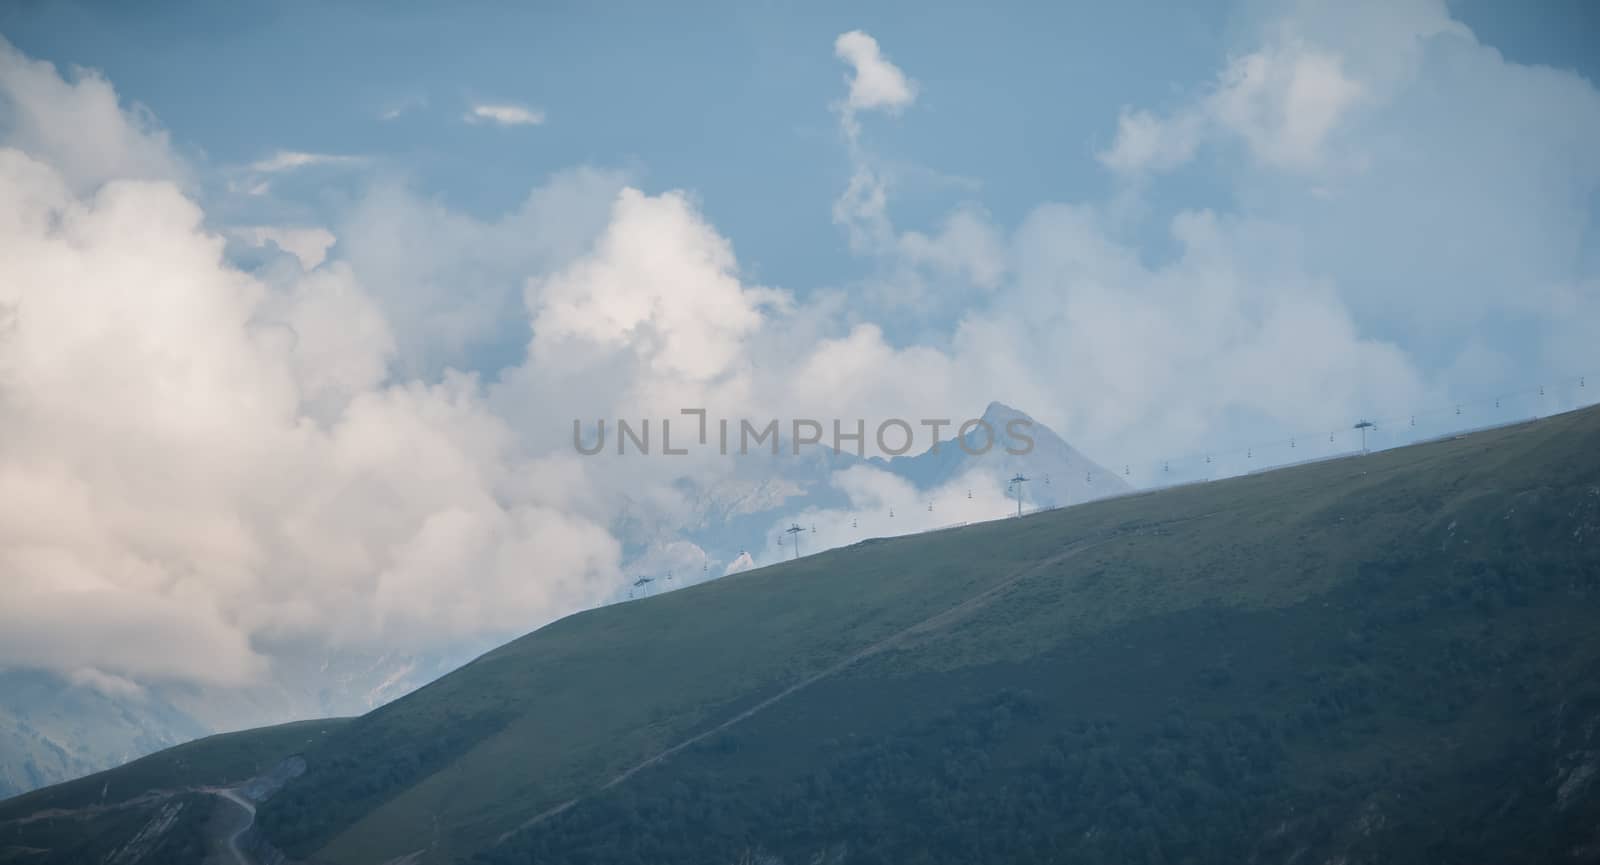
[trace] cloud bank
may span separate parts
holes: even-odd
[[[1023,407],[1093,456],[1122,464],[1273,432],[1348,425],[1349,418],[1594,363],[1600,283],[1584,256],[1600,174],[1600,92],[1577,75],[1510,63],[1431,3],[1294,7],[1259,24],[1247,46],[1174,106],[1131,106],[1105,122],[1111,144],[1096,155],[1119,186],[1108,200],[1041,202],[1015,225],[998,225],[979,204],[964,204],[922,231],[896,226],[892,186],[860,130],[915,109],[918,87],[865,32],[843,33],[833,50],[850,71],[835,106],[854,170],[832,216],[875,271],[858,290],[760,285],[743,270],[734,244],[683,190],[646,191],[624,174],[583,167],[559,172],[498,218],[467,215],[381,175],[331,225],[222,225],[202,209],[191,168],[145,110],[123,103],[102,75],[59,72],[0,43],[0,493],[0,664],[46,668],[124,691],[155,680],[235,685],[274,676],[285,646],[439,649],[517,633],[625,590],[635,529],[659,542],[703,520],[696,492],[737,481],[738,466],[712,456],[632,460],[577,457],[570,445],[572,419],[663,417],[694,406],[725,417],[966,417],[994,398]],[[831,479],[852,508],[807,514],[822,534],[940,525],[1004,508],[1003,491],[970,477],[936,497],[954,505],[929,514],[925,493],[867,467]],[[1202,170],[1225,180],[1235,197],[1210,209],[1162,206],[1163,178]],[[707,573],[738,570],[788,552],[769,547],[723,563],[686,544],[661,542],[642,555]],[[314,154],[283,150],[254,168],[265,175],[317,163]],[[1496,343],[1486,322],[1510,321],[1532,339]],[[538,112],[520,109],[473,118],[526,125]],[[894,327],[908,308],[933,309],[912,330]]]

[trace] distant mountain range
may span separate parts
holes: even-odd
[[[39,670],[0,670],[0,798],[114,766],[152,752],[219,731],[235,730],[294,719],[359,714],[397,698],[459,665],[460,659],[393,654],[373,655],[345,652],[319,659],[290,656],[275,657],[275,677],[262,685],[240,688],[203,687],[168,683],[151,685],[135,691],[104,691],[91,682],[78,682]]]
[[[840,473],[859,468],[879,471],[908,482],[923,494],[943,491],[954,496],[970,495],[970,490],[949,488],[959,480],[986,481],[995,489],[1006,489],[1008,480],[1019,473],[1028,478],[1020,494],[1025,510],[1082,503],[1133,491],[1121,476],[1093,462],[1031,416],[999,402],[991,402],[980,418],[995,435],[992,445],[981,427],[971,428],[964,440],[952,434],[916,453],[891,458],[863,457],[825,445],[808,446],[795,456],[786,442],[776,457],[763,451],[738,458],[731,474],[704,481],[683,477],[677,485],[691,512],[685,522],[650,521],[629,507],[612,527],[636,570],[658,578],[675,569],[679,585],[719,576],[728,571],[763,563],[759,555],[790,520],[811,525],[818,512],[862,517],[852,531],[814,540],[807,536],[808,553],[846,544],[868,537],[903,534],[960,521],[1000,518],[1010,511],[1010,503],[973,516],[967,508],[948,508],[931,517],[916,513],[900,514],[898,524],[870,520],[869,505],[856,504],[837,484]],[[1020,421],[1033,442],[1024,455],[1008,454],[1006,446],[1023,447],[1006,436],[1008,424]],[[968,516],[944,516],[947,511]]]
[[[850,498],[834,484],[838,473],[858,466],[887,473],[929,492],[964,478],[985,478],[1001,487],[1017,472],[1030,478],[1021,495],[1026,509],[1078,503],[1130,491],[1121,478],[1080,454],[1049,428],[1016,409],[994,401],[980,417],[998,436],[985,453],[982,429],[972,429],[964,443],[952,436],[918,453],[888,459],[864,458],[818,445],[796,456],[761,453],[739,458],[730,474],[708,481],[680,478],[676,488],[687,504],[687,518],[625,503],[610,529],[623,542],[631,573],[652,575],[656,592],[704,581],[757,564],[780,524],[822,511],[849,511]],[[0,798],[98,770],[201,735],[299,719],[361,714],[400,696],[462,664],[493,644],[486,642],[423,655],[405,652],[274,655],[275,677],[264,685],[235,689],[156,685],[136,694],[109,694],[40,671],[0,672]],[[956,520],[940,514],[903,514],[894,525],[859,525],[853,535],[816,542],[807,537],[808,553],[873,535],[897,534]],[[1006,453],[1008,423],[1023,421],[1034,446],[1022,457]],[[1009,504],[982,515],[985,519],[1004,516]],[[625,585],[614,599],[628,597]]]
[[[1121,476],[1093,462],[1060,438],[1054,431],[1022,412],[998,402],[991,402],[980,419],[1000,437],[1013,421],[1022,422],[1033,442],[1027,455],[1009,455],[1001,437],[988,449],[981,429],[972,429],[963,441],[952,438],[920,454],[873,462],[925,489],[940,487],[978,468],[1001,480],[1021,473],[1030,479],[1023,495],[1034,507],[1076,504],[1131,492],[1132,488]]]

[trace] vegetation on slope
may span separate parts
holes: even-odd
[[[1490,848],[1503,860],[1544,861],[1553,850],[1593,844],[1594,791],[1581,780],[1600,748],[1595,627],[1600,575],[1600,414],[1588,412],[1437,444],[1124,499],[927,536],[863,544],[653,599],[577,615],[533,634],[352,725],[308,755],[313,770],[262,810],[262,828],[290,853],[333,863],[375,862],[419,851],[427,862],[731,862],[760,853],[798,862],[846,850],[846,861],[1030,861],[1070,856],[1111,861],[1227,861],[1306,849],[1398,862],[1413,854],[1448,862]],[[612,787],[605,785],[649,757],[843,663],[842,669]],[[529,818],[572,801],[574,806],[528,826]]]
[[[203,854],[202,832],[212,813],[212,797],[195,791],[243,782],[266,771],[347,723],[343,718],[292,723],[207,737],[134,760],[122,766],[0,801],[0,862],[76,865],[104,861],[166,863],[199,862]]]
[[[869,542],[649,599],[575,615],[511,643],[391,705],[295,745],[310,769],[258,810],[257,829],[296,859],[338,865],[410,859],[426,863],[848,863],[1349,861],[1544,862],[1600,859],[1600,410],[1423,446],[1132,497],[912,538]],[[194,780],[177,766],[136,783],[168,788]],[[82,804],[83,792],[40,791]]]

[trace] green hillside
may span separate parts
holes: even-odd
[[[157,863],[193,861],[182,854],[200,855],[203,846],[201,832],[211,813],[211,797],[195,792],[202,788],[241,783],[264,772],[347,723],[345,718],[293,723],[206,737],[131,761],[122,766],[0,801],[0,863],[62,863],[66,865],[105,861],[147,826],[162,824],[169,815],[181,817],[163,839],[148,848],[146,862]]]
[[[292,745],[310,769],[258,809],[256,831],[292,859],[324,863],[598,863],[1353,862],[1556,862],[1600,859],[1600,410],[1591,410],[1432,444],[1126,498],[910,538],[872,541],[652,598],[575,615],[518,640],[378,711]],[[0,832],[26,840],[7,815],[46,805],[66,784],[0,806]]]

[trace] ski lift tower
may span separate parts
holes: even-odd
[[[790,525],[792,526],[784,531],[791,536],[795,554],[794,558],[798,559],[799,553],[799,534],[804,531],[797,523]]]
[[[1010,484],[1015,490],[1017,498],[1017,515],[1019,519],[1022,514],[1022,484],[1030,480],[1020,473],[1010,479]]]
[[[1360,430],[1361,434],[1362,452],[1363,454],[1367,453],[1366,436],[1367,430],[1376,428],[1376,424],[1370,421],[1363,419],[1354,425],[1354,429]]]

